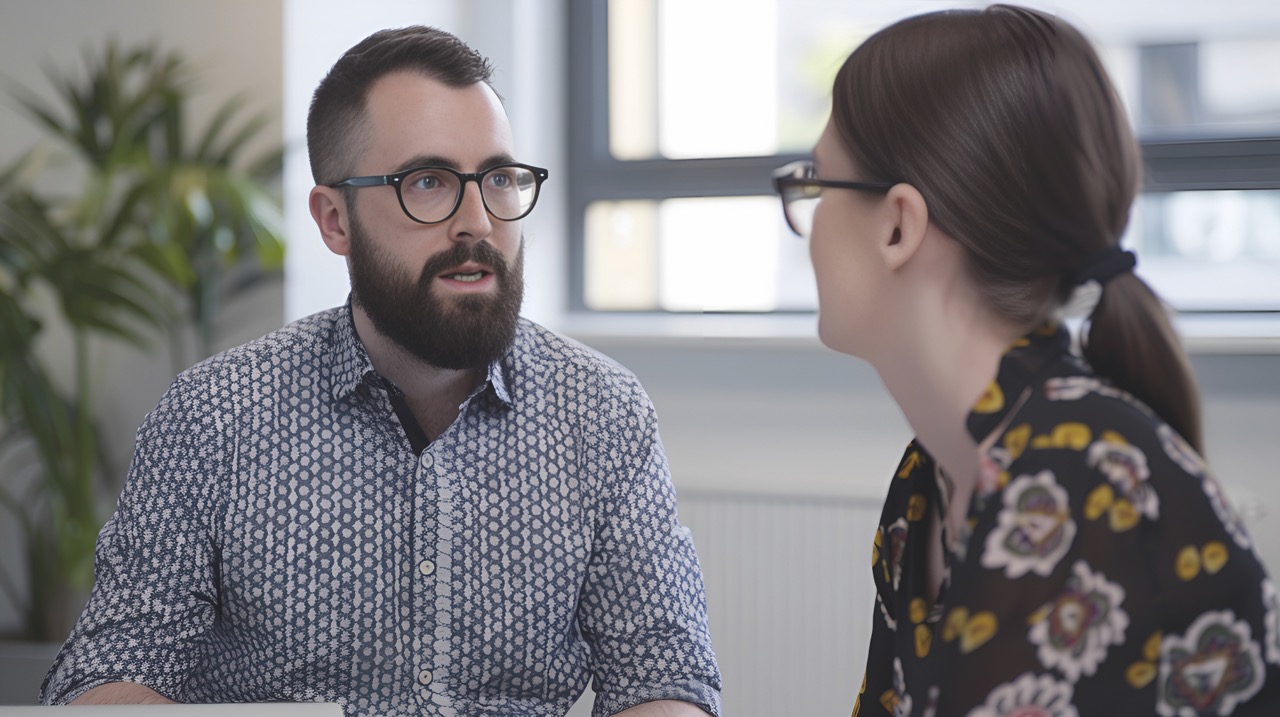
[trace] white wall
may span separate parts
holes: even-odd
[[[560,0],[488,0],[482,3],[451,0],[424,2],[409,0],[381,0],[352,3],[345,0],[284,0],[286,34],[284,46],[284,135],[291,152],[286,161],[285,188],[286,232],[291,241],[286,268],[285,318],[290,321],[344,302],[349,288],[344,261],[330,254],[318,237],[307,207],[307,194],[313,185],[305,150],[306,111],[314,88],[343,51],[378,29],[414,24],[430,24],[458,35],[496,64],[494,87],[502,97],[513,127],[517,159],[550,169],[551,176],[544,188],[535,212],[523,222],[527,242],[525,316],[552,324],[564,309],[565,179],[556,168],[564,166],[561,53],[564,14]]]

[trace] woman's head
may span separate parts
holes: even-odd
[[[1093,47],[1073,26],[1051,15],[1020,7],[996,5],[983,10],[937,12],[905,19],[871,36],[850,55],[836,77],[829,131],[835,134],[864,181],[902,182],[915,188],[926,202],[929,222],[961,246],[964,263],[988,310],[1011,324],[1029,326],[1050,318],[1072,293],[1075,274],[1101,252],[1117,247],[1141,181],[1141,156],[1122,105]],[[1097,370],[1144,400],[1193,443],[1199,445],[1198,409],[1187,363],[1158,300],[1140,279],[1126,272],[1108,283],[1092,319],[1086,354]],[[1155,367],[1156,380],[1139,375]]]
[[[1088,256],[1119,241],[1140,179],[1139,154],[1122,107],[1089,43],[1072,26],[1036,11],[996,5],[983,11],[952,11],[912,17],[868,38],[846,61],[835,82],[831,123],[866,178],[909,183],[925,197],[931,221],[964,247],[977,286],[983,287],[993,311],[1021,324],[1044,319],[1066,296],[1065,278]]]

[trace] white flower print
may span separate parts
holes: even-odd
[[[898,698],[894,706],[893,713],[894,717],[909,717],[912,713],[912,701],[911,697],[907,692],[902,664],[900,658],[895,658],[894,663],[894,690]]]
[[[1263,602],[1265,610],[1264,620],[1266,627],[1266,657],[1269,662],[1280,665],[1280,598],[1274,583],[1268,578],[1263,581]]]
[[[1085,376],[1068,376],[1048,379],[1045,383],[1046,396],[1050,400],[1061,400],[1070,401],[1077,400],[1102,387],[1102,383],[1098,379]]]
[[[1103,574],[1093,572],[1085,561],[1077,561],[1072,568],[1073,574],[1067,581],[1063,592],[1052,602],[1043,607],[1029,633],[1029,640],[1038,647],[1039,660],[1046,668],[1057,668],[1073,685],[1082,675],[1093,675],[1104,660],[1110,646],[1121,644],[1130,621],[1121,607],[1126,594],[1121,586],[1107,580]]]
[[[1129,501],[1139,513],[1151,520],[1157,519],[1159,515],[1159,501],[1155,491],[1148,481],[1150,475],[1146,455],[1135,445],[1103,439],[1091,444],[1086,455],[1087,464],[1103,473],[1118,490],[1119,494]]]
[[[901,517],[891,524],[886,532],[885,546],[890,573],[889,577],[894,591],[898,590],[901,580],[906,550],[906,545],[908,533],[908,522],[905,517]]]
[[[896,631],[897,625],[895,618],[890,614],[883,599],[878,592],[876,595],[876,600],[877,606],[888,628],[893,631]]]
[[[989,694],[985,703],[969,712],[967,717],[1080,717],[1072,702],[1073,688],[1069,683],[1059,681],[1048,675],[1035,675],[1031,673],[1024,673],[1014,680],[998,687]]]
[[[1229,503],[1224,490],[1212,474],[1207,471],[1202,476],[1201,483],[1210,504],[1225,528],[1239,546],[1246,549],[1252,549],[1252,543],[1243,525],[1243,521]]]
[[[1161,650],[1157,691],[1157,711],[1165,717],[1197,717],[1210,714],[1230,715],[1239,703],[1245,702],[1260,690],[1264,682],[1266,669],[1259,646],[1252,638],[1250,626],[1246,620],[1238,620],[1231,610],[1205,612],[1190,626],[1185,635],[1166,635],[1161,644]]]
[[[1167,424],[1161,424],[1157,429],[1157,434],[1168,457],[1193,476],[1201,477],[1205,472],[1206,465],[1203,459],[1185,440],[1180,434]]]
[[[1067,493],[1056,481],[1052,472],[1046,470],[1034,475],[1021,475],[1014,479],[1003,493],[1004,508],[999,513],[997,526],[987,536],[980,564],[989,569],[1003,569],[1008,578],[1017,578],[1030,572],[1047,577],[1071,547],[1077,528],[1071,517]]]

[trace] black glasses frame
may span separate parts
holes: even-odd
[[[532,211],[540,195],[541,184],[549,178],[548,169],[512,162],[493,166],[476,173],[462,173],[448,167],[431,165],[412,167],[393,174],[364,176],[348,178],[326,186],[333,188],[348,186],[357,188],[390,185],[395,187],[398,199],[403,212],[413,221],[423,224],[435,224],[447,221],[455,214],[462,204],[467,182],[475,181],[480,189],[481,200],[487,212],[496,219],[503,221],[516,221],[524,218]],[[424,221],[414,216],[407,207],[404,200],[402,188],[404,179],[413,174],[425,170],[436,170],[445,171],[457,177],[459,181],[458,190],[454,206],[446,216],[441,219],[433,221]],[[494,171],[514,167],[530,171],[535,179],[535,187],[533,199],[527,209],[518,216],[511,218],[500,217],[491,210],[484,196],[482,179],[488,174]]]
[[[815,199],[820,196],[820,190],[824,188],[846,189],[885,194],[898,182],[875,182],[824,180],[813,177],[813,162],[809,160],[797,160],[774,170],[772,177],[772,183],[775,191],[780,195],[784,216],[792,232],[803,238],[807,238],[807,234],[798,229],[789,209],[790,202],[798,198]]]

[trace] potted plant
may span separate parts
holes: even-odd
[[[104,342],[123,341],[146,348],[166,336],[175,370],[212,351],[212,323],[223,298],[280,269],[283,257],[279,204],[272,188],[282,166],[278,148],[251,163],[245,161],[246,148],[265,124],[261,116],[245,118],[242,98],[227,100],[198,135],[185,122],[194,74],[180,56],[147,46],[124,50],[109,43],[99,51],[86,53],[82,74],[50,73],[56,100],[47,103],[22,86],[9,89],[20,110],[42,127],[58,155],[35,150],[0,173],[0,518],[19,525],[25,553],[23,566],[0,565],[0,597],[18,606],[23,616],[22,638],[39,641],[63,641],[91,584],[95,538],[119,487],[122,471],[105,458],[98,435],[101,417],[96,410],[90,367]],[[52,329],[70,335],[70,380],[60,379],[42,341]],[[196,332],[199,357],[186,354],[184,335]]]

